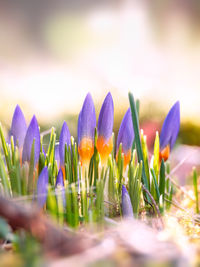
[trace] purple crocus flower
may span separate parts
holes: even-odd
[[[98,125],[97,130],[98,134],[97,145],[97,149],[101,157],[101,159],[105,164],[106,162],[108,157],[111,152],[113,147],[112,136],[113,127],[114,113],[114,106],[112,96],[110,92],[109,92],[106,97],[101,108],[98,121]]]
[[[166,117],[163,124],[160,136],[160,151],[161,149],[160,155],[160,159],[162,159],[162,157],[165,161],[168,159],[170,152],[174,146],[175,143],[179,132],[180,126],[180,104],[178,100],[172,107]]]
[[[125,168],[130,161],[131,157],[131,150],[134,138],[134,133],[132,121],[130,108],[129,108],[126,113],[121,123],[118,134],[117,141],[117,156],[118,158],[118,153],[120,142],[122,145],[122,151],[124,154],[124,166]]]
[[[130,197],[127,190],[126,189],[126,188],[123,184],[122,187],[122,216],[125,218],[130,218],[128,219],[134,218],[132,205],[131,202]]]
[[[88,93],[83,104],[83,106],[78,119],[78,150],[80,157],[81,163],[88,164],[94,152],[94,135],[96,124],[96,120],[95,109],[93,101],[91,96],[90,93]]]
[[[62,169],[59,169],[56,181],[56,187],[59,186],[65,187],[64,186],[64,182]]]
[[[62,194],[63,205],[65,208],[66,204],[65,192],[64,183],[64,179],[62,169],[60,168],[57,176],[56,183],[56,193],[60,193],[58,191],[59,189],[61,194]]]
[[[38,123],[36,118],[35,115],[34,115],[31,121],[27,130],[24,142],[22,156],[22,162],[29,161],[30,161],[32,145],[33,144],[33,140],[35,139],[35,143],[34,152],[35,152],[34,163],[35,164],[38,162],[40,153],[40,135]]]
[[[14,140],[14,144],[17,145],[18,143],[19,148],[22,148],[27,129],[26,121],[23,113],[18,104],[16,107],[13,115],[11,127],[9,135],[10,137],[13,136]]]
[[[61,130],[59,142],[59,151],[60,163],[62,167],[64,166],[65,158],[65,145],[66,143],[68,147],[71,143],[70,137],[71,138],[69,130],[66,122],[64,122]]]
[[[38,178],[37,185],[37,200],[38,206],[42,208],[46,202],[47,197],[48,181],[48,168],[45,166],[41,172]]]
[[[55,160],[57,161],[57,165],[59,168],[60,164],[60,159],[59,150],[59,146],[57,143],[55,146]]]

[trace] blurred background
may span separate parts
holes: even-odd
[[[141,122],[150,144],[168,111],[175,101],[180,100],[181,106],[181,132],[179,136],[179,142],[195,145],[200,144],[200,107],[199,103],[200,97],[200,0],[142,0],[138,1],[112,0],[103,0],[99,1],[89,0],[82,1],[78,0],[0,0],[0,117],[5,126],[9,126],[16,103],[20,104],[28,122],[34,112],[43,130],[53,125],[59,130],[64,119],[67,121],[72,135],[76,136],[77,117],[87,92],[91,92],[96,106],[96,112],[98,116],[102,102],[108,91],[113,94],[115,109],[115,131],[119,129],[119,124],[128,106],[128,90],[141,100]]]

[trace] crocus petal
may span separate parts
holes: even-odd
[[[96,125],[96,120],[95,109],[93,101],[90,93],[88,93],[84,101],[82,109],[79,116],[78,125],[78,142],[79,144],[82,139],[82,138],[87,137],[93,139],[94,139],[94,132]]]
[[[126,113],[121,123],[120,128],[118,133],[117,142],[117,155],[120,143],[122,144],[122,151],[124,154],[124,166],[126,166],[129,162],[131,158],[131,151],[134,138],[134,133],[132,121],[130,108],[129,108]]]
[[[59,146],[57,143],[55,146],[55,160],[57,161],[57,165],[59,168],[60,164],[60,159],[59,150]]]
[[[111,94],[112,93],[108,93],[104,101],[100,111],[97,130],[98,134],[97,145],[97,149],[101,157],[102,161],[106,162],[108,157],[111,152],[113,147],[112,136],[113,127],[114,113],[114,107],[113,100]]]
[[[68,147],[69,146],[71,142],[70,143],[70,138],[71,138],[69,130],[66,122],[64,122],[61,130],[59,142],[59,149],[60,163],[63,167],[65,159],[65,145],[66,143]]]
[[[117,150],[119,147],[120,143],[122,143],[122,148],[124,153],[125,153],[130,149],[131,149],[134,138],[134,133],[132,121],[131,115],[131,111],[129,107],[121,123],[118,134],[117,141]]]
[[[61,194],[63,203],[63,207],[66,207],[66,201],[65,194],[64,181],[62,169],[60,169],[57,176],[56,183],[56,194],[58,198],[58,194]]]
[[[22,162],[29,161],[30,161],[32,145],[33,143],[34,138],[35,140],[35,145],[34,150],[35,154],[34,163],[35,164],[38,162],[40,153],[40,135],[39,128],[36,117],[34,115],[31,121],[27,130],[24,142],[23,149],[22,158]]]
[[[86,161],[84,162],[88,162],[91,158],[94,152],[94,135],[96,124],[96,120],[95,109],[93,101],[91,95],[88,93],[86,97],[81,111],[79,115],[78,124],[78,149],[81,160],[81,162]]]
[[[123,184],[122,187],[122,216],[126,218],[134,218],[132,205],[131,202],[130,197],[127,190],[126,189],[126,188]]]
[[[44,147],[42,145],[42,151],[46,159],[46,153]]]
[[[64,187],[64,182],[62,169],[59,169],[59,170],[56,181],[56,186],[60,185],[60,186]]]
[[[180,104],[178,100],[172,107],[166,117],[163,124],[160,136],[160,149],[163,150],[168,144],[170,147],[170,149],[171,151],[175,143],[179,132],[180,126]]]
[[[113,129],[114,111],[114,106],[112,96],[110,92],[109,92],[106,97],[102,105],[99,116],[98,122],[97,133],[98,131],[98,136],[102,136],[104,138],[105,142],[108,142],[112,134]]]
[[[19,148],[22,148],[27,129],[26,121],[23,113],[19,106],[20,105],[17,105],[14,112],[12,120],[12,122],[9,136],[13,136],[15,145],[18,144]]]
[[[43,207],[46,202],[47,196],[48,179],[48,171],[47,167],[44,167],[40,174],[38,178],[37,185],[37,201],[39,206],[42,207]]]

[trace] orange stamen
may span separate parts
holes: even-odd
[[[99,136],[97,140],[97,149],[101,157],[102,162],[103,164],[107,162],[108,157],[112,150],[113,147],[112,136],[106,144],[104,137],[103,136]]]
[[[81,141],[78,147],[78,152],[80,156],[81,164],[89,163],[90,160],[94,152],[94,143],[92,139],[87,137],[84,137]]]
[[[66,179],[65,174],[65,166],[61,166],[61,167],[63,174],[63,179],[65,180]]]
[[[161,150],[159,154],[160,160],[160,162],[163,158],[164,161],[167,161],[168,157],[169,159],[170,151],[170,147],[168,144],[162,151]]]

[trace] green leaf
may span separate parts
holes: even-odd
[[[160,173],[159,186],[159,190],[160,194],[162,197],[162,206],[164,207],[165,191],[165,178],[166,180],[165,173],[165,166],[163,158],[161,162]]]
[[[159,155],[159,135],[157,131],[156,134],[154,146],[154,155],[153,168],[155,172],[155,175],[158,183],[159,166],[160,162]]]
[[[143,135],[143,131],[141,131],[141,142],[143,154],[144,160],[144,165],[146,176],[148,181],[148,185],[150,188],[150,180],[149,167],[148,154],[148,150],[146,140],[146,136]]]
[[[34,189],[34,182],[33,184],[34,176],[34,169],[35,153],[35,137],[33,140],[31,151],[31,155],[29,167],[28,183],[28,193],[31,194],[33,193]]]
[[[198,192],[198,188],[197,173],[195,166],[193,169],[193,179],[194,191],[196,203],[196,213],[199,213],[199,201]]]
[[[156,192],[156,199],[155,199],[157,203],[159,203],[160,195],[160,194],[157,181],[156,176],[154,169],[151,169],[151,172],[153,179]]]
[[[139,122],[138,118],[137,113],[136,107],[133,95],[129,91],[129,100],[131,109],[132,117],[133,127],[135,136],[136,148],[138,159],[139,163],[141,160],[143,165],[142,174],[142,181],[146,188],[149,189],[149,186],[145,171],[144,162],[143,154],[142,149],[140,137]],[[149,202],[151,202],[151,201],[148,195],[145,194],[145,195]]]
[[[10,170],[12,165],[11,161],[11,157],[10,152],[8,148],[8,145],[6,143],[2,128],[1,123],[0,124],[0,136],[2,143],[2,145],[4,153],[7,166],[9,172]]]
[[[4,159],[3,161],[2,156],[0,152],[0,172],[1,182],[3,186],[4,190],[5,196],[10,196],[11,194],[11,187],[7,171],[6,170],[5,164],[4,163]]]

